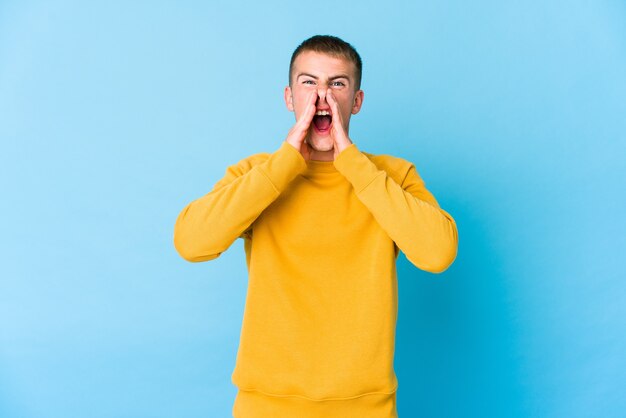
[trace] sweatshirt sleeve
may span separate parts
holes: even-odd
[[[224,177],[216,183],[212,191],[200,198],[189,203],[178,215],[174,229],[174,245],[181,257],[192,262],[208,261],[216,258],[229,247],[239,237],[243,235],[254,221],[280,194],[295,177],[306,169],[306,163],[299,151],[285,141],[280,148],[265,161],[250,168],[242,162],[228,168]]]
[[[384,171],[380,169],[353,144],[341,152],[335,160],[335,166],[351,183],[358,198],[370,211],[379,224],[402,251],[410,262],[420,269],[434,273],[444,272],[456,258],[458,243],[458,233],[454,219],[446,212],[440,208],[433,195],[426,188],[412,163],[403,175],[403,180],[400,185]]]

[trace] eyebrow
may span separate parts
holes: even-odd
[[[333,80],[341,78],[346,78],[344,79],[350,80],[348,76],[344,74],[338,74],[340,75],[336,75],[329,77],[329,80]],[[297,75],[296,79],[298,79],[302,76],[307,76],[312,78],[316,80],[318,79],[318,77],[314,75],[307,73],[301,73]]]

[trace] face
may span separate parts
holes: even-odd
[[[291,79],[291,87],[285,87],[285,101],[288,109],[294,112],[298,121],[306,106],[305,100],[311,91],[317,91],[318,96],[316,106],[318,111],[323,110],[331,112],[331,108],[326,98],[326,90],[331,89],[336,100],[342,117],[345,132],[348,133],[351,115],[359,112],[363,98],[363,91],[355,89],[355,65],[350,61],[345,59],[311,51],[306,51],[297,56],[293,64]],[[306,140],[315,151],[329,151],[333,149],[333,140],[330,135],[330,128],[319,130],[314,117]]]

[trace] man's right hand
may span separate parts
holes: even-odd
[[[307,103],[305,109],[289,132],[286,141],[302,154],[303,157],[307,162],[310,158],[311,149],[305,139],[309,131],[312,120],[316,112],[316,104],[318,95],[317,91],[313,91],[307,98]]]

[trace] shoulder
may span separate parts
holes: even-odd
[[[398,157],[386,154],[373,154],[361,151],[362,153],[376,165],[378,169],[385,171],[390,176],[398,183],[401,184],[409,171],[414,165],[413,163],[403,158]]]
[[[379,169],[387,172],[389,176],[399,184],[402,188],[421,200],[428,202],[439,208],[438,202],[432,194],[426,187],[425,183],[416,169],[413,163],[405,159],[388,155],[376,155],[364,153]]]
[[[226,172],[238,176],[242,175],[249,171],[257,165],[261,164],[267,160],[271,155],[271,153],[266,152],[256,153],[242,159],[235,163],[228,166]]]
[[[240,160],[237,163],[229,165],[226,169],[223,178],[218,181],[214,186],[214,191],[228,184],[237,178],[244,175],[258,165],[263,163],[270,157],[270,153],[263,152],[251,155]]]

